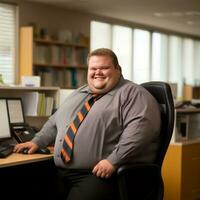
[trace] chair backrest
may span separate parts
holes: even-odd
[[[151,94],[157,101],[160,105],[161,111],[161,132],[160,130],[161,136],[161,141],[158,153],[156,156],[155,163],[161,167],[166,153],[168,147],[172,136],[174,124],[174,104],[171,89],[169,84],[165,82],[152,81],[150,82],[142,83],[141,85],[147,90],[151,93]]]

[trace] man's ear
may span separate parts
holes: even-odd
[[[120,65],[117,66],[117,67],[120,71],[121,74],[122,72],[122,70]]]

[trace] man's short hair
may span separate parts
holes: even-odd
[[[112,62],[115,67],[116,68],[120,68],[118,69],[122,68],[119,66],[118,59],[115,53],[111,50],[107,48],[99,48],[89,53],[87,59],[87,64],[89,63],[89,59],[93,56],[109,56],[112,60]]]

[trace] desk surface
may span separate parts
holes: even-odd
[[[8,156],[9,157],[4,158],[0,158],[0,168],[12,166],[14,166],[18,165],[31,163],[40,161],[52,159],[53,157],[53,148],[50,148],[51,152],[52,153],[47,155],[45,154],[29,154],[13,153]]]

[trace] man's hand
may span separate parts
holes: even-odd
[[[105,178],[109,178],[115,170],[115,168],[110,162],[105,159],[100,161],[99,161],[95,167],[93,169],[92,173],[98,177]]]
[[[37,150],[38,150],[39,146],[34,143],[30,141],[29,142],[21,143],[20,144],[16,144],[13,150],[13,152],[19,153],[23,151],[23,149],[28,148],[29,149],[28,154],[32,154],[33,153]]]

